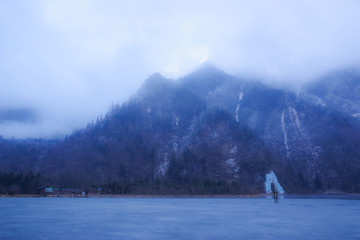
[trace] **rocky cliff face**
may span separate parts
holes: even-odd
[[[334,83],[346,90],[337,91],[335,87],[319,92],[323,89],[321,80],[317,85],[304,87],[301,94],[274,88],[255,81],[249,81],[231,76],[210,66],[206,66],[176,81],[166,79],[157,73],[145,81],[141,89],[127,102],[120,106],[116,106],[103,118],[61,141],[51,143],[40,141],[19,142],[2,139],[0,145],[1,150],[0,163],[2,171],[30,171],[41,172],[56,184],[64,186],[86,186],[103,184],[109,182],[140,181],[155,192],[172,188],[182,193],[209,193],[209,189],[216,189],[217,193],[252,193],[265,191],[264,184],[267,174],[276,174],[277,180],[286,192],[313,192],[337,189],[352,192],[360,192],[360,125],[356,114],[359,110],[356,87],[359,86],[360,77],[354,76],[348,81]],[[339,98],[348,103],[349,108],[339,108]],[[21,151],[14,150],[16,145]]]

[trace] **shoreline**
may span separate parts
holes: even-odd
[[[45,195],[47,196],[36,194],[17,194],[13,195],[0,195],[0,198],[249,198],[251,199],[272,198],[272,194],[255,194],[233,195],[149,195],[137,194],[132,195],[104,194],[91,194],[83,196],[74,194],[54,195]],[[319,193],[315,194],[303,193],[291,193],[287,194],[281,195],[281,198],[290,199],[307,199],[311,198],[318,199],[349,199],[360,200],[360,193]]]

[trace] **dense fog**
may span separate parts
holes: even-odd
[[[70,1],[38,1],[1,1],[0,7],[0,135],[7,137],[60,137],[70,133],[75,129],[85,127],[87,123],[106,113],[112,103],[123,102],[136,92],[146,78],[154,72],[158,72],[167,77],[176,79],[194,70],[202,63],[208,61],[230,74],[260,79],[264,81],[297,85],[316,79],[322,75],[335,70],[357,67],[360,59],[360,27],[360,2],[355,0],[343,1],[285,1],[281,0],[265,1],[181,1],[176,3],[167,1]]]

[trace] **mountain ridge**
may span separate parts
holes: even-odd
[[[0,173],[19,172],[27,172],[42,173],[45,181],[61,187],[89,188],[102,185],[105,192],[122,192],[127,183],[127,193],[174,194],[226,194],[263,193],[267,174],[273,173],[285,191],[290,193],[299,192],[315,193],[334,189],[347,192],[360,192],[360,125],[358,119],[336,107],[326,106],[316,103],[314,99],[323,97],[309,85],[304,87],[300,95],[287,90],[273,88],[260,82],[250,81],[232,76],[210,65],[204,65],[200,69],[177,80],[167,79],[159,74],[152,74],[136,93],[125,103],[113,106],[106,116],[85,128],[57,142],[52,142],[39,140],[20,141],[0,139]],[[7,190],[12,186],[4,184],[0,189]],[[354,77],[352,84],[360,82],[360,78]],[[349,96],[345,95],[346,101],[351,102]],[[357,99],[355,94],[354,107]]]

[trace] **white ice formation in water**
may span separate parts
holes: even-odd
[[[267,194],[268,194],[272,193],[271,188],[271,186],[272,182],[275,186],[279,194],[284,194],[285,192],[283,188],[278,181],[276,176],[274,172],[272,171],[270,171],[265,177],[265,190]]]

